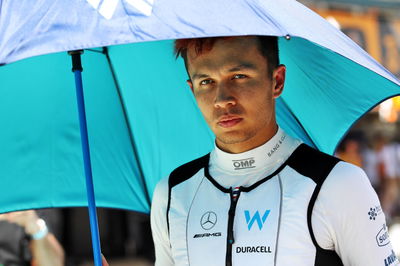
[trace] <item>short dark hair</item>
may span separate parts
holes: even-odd
[[[199,55],[206,51],[210,51],[217,40],[221,39],[228,40],[235,37],[234,36],[230,37],[213,37],[201,38],[179,39],[175,40],[175,47],[174,51],[177,58],[180,56],[184,59],[185,66],[188,71],[187,58],[187,50],[193,47],[197,55]],[[271,77],[273,71],[279,64],[279,59],[278,38],[275,36],[261,36],[257,35],[252,37],[257,37],[259,44],[259,49],[261,53],[267,60],[268,69],[268,73]]]

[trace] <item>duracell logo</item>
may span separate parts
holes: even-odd
[[[254,162],[255,163],[254,157],[251,158],[244,159],[238,160],[232,160],[234,168],[234,170],[239,170],[244,169],[255,168]]]

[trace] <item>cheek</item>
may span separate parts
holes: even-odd
[[[272,113],[274,108],[274,98],[272,92],[273,91],[268,91],[266,87],[263,91],[258,91],[258,93],[249,95],[243,95],[242,100],[242,104],[247,112],[252,116],[258,119],[269,119],[269,117]]]
[[[212,114],[213,110],[213,102],[211,98],[206,96],[205,94],[197,94],[199,93],[195,94],[195,98],[198,106],[207,121]]]

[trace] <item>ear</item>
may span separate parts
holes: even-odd
[[[284,65],[279,65],[273,72],[272,76],[273,84],[273,96],[274,98],[278,98],[282,93],[284,88],[285,79],[286,71],[286,66]]]
[[[190,88],[193,93],[193,84],[191,80],[189,79],[186,81]]]

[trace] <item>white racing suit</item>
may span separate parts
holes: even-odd
[[[157,266],[181,265],[202,266],[220,266],[224,265],[245,266],[269,265],[274,266],[340,266],[394,266],[399,264],[390,244],[385,219],[379,201],[364,172],[359,168],[313,149],[292,138],[279,129],[276,135],[264,145],[240,154],[228,154],[216,147],[211,153],[179,167],[157,185],[154,196],[151,213],[152,231],[155,245]]]

